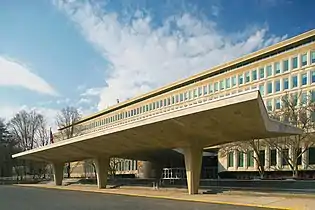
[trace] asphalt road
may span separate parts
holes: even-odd
[[[105,210],[152,210],[209,210],[245,210],[264,209],[262,208],[244,207],[238,206],[214,204],[209,204],[193,202],[167,200],[163,199],[145,198],[129,196],[115,195],[109,195],[103,194],[82,192],[68,191],[49,189],[30,188],[4,185],[0,186],[0,210],[69,210],[73,209],[78,210],[96,210],[100,209]]]

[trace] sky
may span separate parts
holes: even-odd
[[[228,61],[315,28],[314,14],[315,1],[273,0],[214,0],[210,1],[198,0],[88,0],[36,0],[30,1],[0,0],[0,117],[8,120],[21,109],[30,110],[34,109],[46,116],[49,126],[55,127],[55,117],[59,110],[67,106],[77,107],[84,116],[115,104],[117,100],[123,101],[180,79],[182,79]]]

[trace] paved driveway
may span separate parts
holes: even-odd
[[[8,210],[57,210],[62,209],[67,210],[71,209],[80,210],[96,210],[100,209],[105,210],[109,209],[118,210],[179,210],[237,210],[244,210],[263,209],[261,208],[245,207],[237,206],[214,204],[209,204],[193,202],[179,201],[160,199],[138,197],[117,195],[112,195],[93,193],[47,189],[32,188],[13,186],[0,186],[0,210]]]

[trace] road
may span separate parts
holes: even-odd
[[[69,210],[73,209],[78,210],[96,210],[100,209],[105,210],[126,210],[124,209],[133,210],[175,210],[179,209],[184,210],[245,210],[264,209],[262,208],[246,207],[238,206],[215,204],[209,204],[193,202],[179,201],[160,199],[138,197],[128,196],[103,194],[82,192],[68,191],[49,189],[30,188],[4,185],[0,185],[0,210],[12,210],[10,209],[18,210]]]

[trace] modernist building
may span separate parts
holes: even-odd
[[[124,121],[132,121],[147,115],[153,115],[173,109],[175,105],[179,107],[185,106],[192,101],[205,100],[213,100],[251,90],[259,90],[268,111],[277,110],[281,108],[281,98],[285,93],[296,94],[302,93],[302,99],[309,95],[315,102],[315,30],[313,30],[283,41],[274,45],[242,57],[230,62],[223,64],[179,82],[173,84],[109,108],[87,117],[80,121],[80,126],[82,126],[83,133],[95,132],[104,129],[119,125]],[[219,154],[218,167],[219,173],[226,171],[256,171],[257,167],[252,158],[234,152],[223,158]],[[266,147],[263,151],[265,158],[265,164],[269,170],[276,170],[276,166],[285,170],[287,168],[282,161],[281,156],[272,149]],[[305,169],[311,169],[313,164],[315,164],[315,150],[311,149],[305,153],[301,159],[301,166]],[[127,168],[128,173],[138,173],[138,164],[128,161],[118,165],[118,173],[125,173]]]

